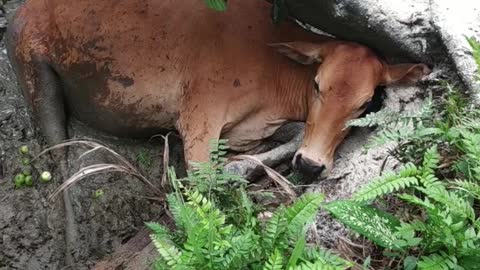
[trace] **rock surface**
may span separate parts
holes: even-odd
[[[392,61],[421,61],[434,66],[436,69],[440,68],[447,72],[453,80],[461,82],[466,89],[470,91],[479,86],[472,80],[472,75],[476,69],[470,48],[464,36],[480,38],[480,3],[476,1],[422,0],[308,0],[299,1],[293,0],[287,0],[287,7],[291,15],[301,21],[340,38],[359,42],[374,48]]]

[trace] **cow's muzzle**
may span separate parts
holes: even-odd
[[[300,153],[296,155],[295,156],[293,162],[293,166],[295,170],[296,170],[306,178],[304,181],[306,182],[310,182],[320,177],[325,169],[325,165],[320,165],[316,163],[310,159],[303,157]]]

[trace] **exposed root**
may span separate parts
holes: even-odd
[[[247,160],[252,162],[262,167],[270,178],[284,190],[288,195],[290,200],[293,201],[298,197],[293,189],[293,184],[280,174],[271,168],[265,165],[261,160],[254,156],[250,155],[240,155],[232,158],[234,160]]]

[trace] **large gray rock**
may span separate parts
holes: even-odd
[[[480,29],[480,1],[420,0],[305,0],[301,1],[287,0],[287,4],[290,15],[301,21],[342,39],[351,40],[365,44],[375,49],[392,61],[421,61],[443,69],[454,81],[456,74],[467,90],[474,90],[477,86],[472,78],[476,68],[470,49],[464,36],[474,36],[479,37]]]

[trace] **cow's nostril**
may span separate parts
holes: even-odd
[[[323,165],[319,166],[314,166],[312,169],[314,175],[320,176],[323,171],[325,170],[325,166]]]

